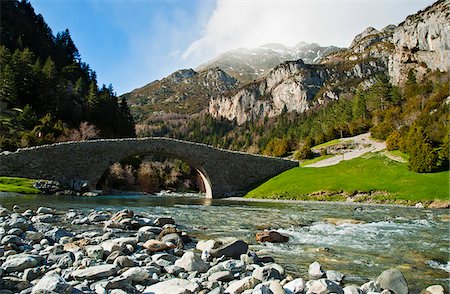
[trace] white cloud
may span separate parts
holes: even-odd
[[[379,29],[392,23],[396,24],[400,22],[408,15],[419,11],[434,2],[429,0],[352,0],[251,0],[218,0],[216,7],[205,27],[203,35],[192,43],[183,53],[182,57],[196,65],[212,58],[225,51],[241,47],[250,48],[273,42],[292,46],[297,43],[303,41],[310,43],[314,42],[323,45],[349,46],[354,36],[369,26]]]

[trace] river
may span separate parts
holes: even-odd
[[[375,279],[384,270],[395,267],[404,273],[408,281],[412,293],[416,293],[430,285],[439,284],[445,287],[448,292],[450,266],[449,257],[450,232],[448,210],[417,209],[408,207],[369,205],[348,205],[336,203],[284,202],[263,202],[214,199],[206,199],[200,194],[134,195],[121,195],[90,197],[31,195],[6,194],[0,194],[0,205],[9,208],[16,204],[22,209],[46,206],[58,209],[108,209],[115,211],[128,207],[138,213],[149,216],[172,216],[190,235],[200,239],[228,237],[237,237],[249,242],[252,250],[262,250],[269,251],[276,261],[285,267],[287,271],[295,276],[306,277],[309,263],[319,261],[324,269],[338,270],[346,274],[346,280],[360,285],[370,279]],[[282,244],[259,244],[254,240],[255,233],[264,228],[271,228],[289,236],[289,242]]]

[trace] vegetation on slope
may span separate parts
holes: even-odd
[[[119,102],[111,85],[107,88],[104,84],[99,90],[95,71],[82,61],[79,53],[67,29],[54,35],[40,14],[36,15],[32,6],[25,0],[21,1],[1,1],[0,18],[0,62],[1,66],[0,93],[0,150],[13,150],[19,147],[24,147],[54,142],[58,140],[73,139],[78,137],[73,133],[80,132],[80,123],[87,122],[96,129],[95,136],[111,137],[134,136],[134,123],[125,99]]]
[[[39,194],[42,192],[35,188],[34,189],[33,183],[37,180],[23,178],[7,177],[0,177],[0,192],[10,192],[26,194]]]
[[[347,161],[332,166],[317,168],[300,167],[289,170],[269,180],[248,193],[245,197],[258,198],[336,201],[346,201],[386,203],[413,204],[419,202],[428,203],[435,200],[448,200],[449,194],[449,188],[448,183],[449,175],[448,171],[434,173],[420,174],[408,170],[407,164],[393,161],[378,153]]]

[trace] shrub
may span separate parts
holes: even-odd
[[[387,138],[386,141],[386,145],[388,150],[398,150],[400,147],[400,143],[402,138],[400,133],[398,130],[394,130]]]

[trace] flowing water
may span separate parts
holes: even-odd
[[[430,285],[439,284],[445,287],[448,294],[450,266],[449,250],[450,232],[448,210],[419,209],[404,207],[365,205],[348,205],[336,203],[263,202],[213,199],[206,199],[200,194],[173,194],[167,195],[122,195],[89,197],[68,197],[37,195],[16,195],[6,194],[0,195],[0,205],[10,208],[17,203],[22,209],[29,208],[34,209],[40,206],[47,206],[59,209],[107,209],[115,211],[128,207],[138,213],[149,216],[172,216],[190,235],[199,239],[229,237],[237,237],[249,242],[253,251],[263,250],[268,252],[294,276],[306,277],[309,264],[315,261],[321,262],[323,268],[337,270],[346,274],[346,281],[358,284],[375,279],[383,271],[390,268],[397,268],[405,274],[412,292],[416,293]],[[289,236],[289,242],[282,244],[259,244],[254,241],[255,233],[265,228],[271,228]]]

